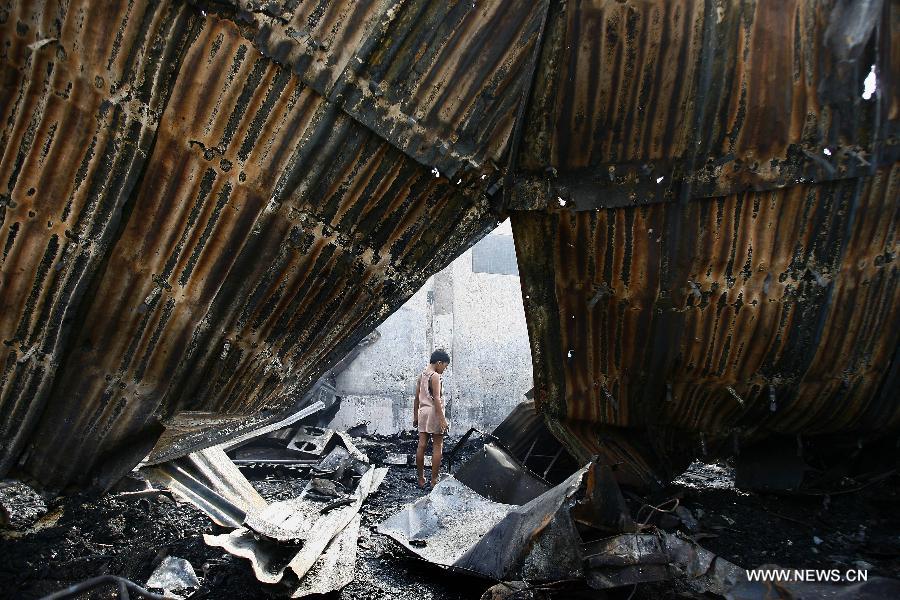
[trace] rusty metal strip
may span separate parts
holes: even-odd
[[[648,161],[637,163],[602,164],[595,168],[558,172],[550,179],[545,174],[510,176],[509,196],[504,202],[504,207],[513,210],[543,210],[550,209],[582,211],[637,206],[686,200],[709,199],[742,192],[776,190],[803,183],[818,183],[872,176],[878,168],[889,166],[900,158],[900,145],[893,139],[885,143],[875,143],[871,153],[863,153],[857,148],[806,148],[799,146],[790,146],[786,160],[773,159],[763,165],[748,165],[735,157],[709,158],[702,169],[691,173],[686,166],[696,161]]]
[[[543,8],[541,21],[537,36],[527,68],[519,102],[516,111],[516,117],[510,144],[506,171],[503,182],[503,207],[514,207],[509,198],[513,193],[514,174],[518,168],[518,155],[525,128],[525,115],[527,106],[532,93],[532,89],[539,59],[542,53],[545,32],[551,3],[546,0]]]

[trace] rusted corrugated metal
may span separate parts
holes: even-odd
[[[601,449],[644,481],[726,436],[755,440],[771,432],[856,435],[897,430],[897,209],[899,9],[897,0],[685,1],[447,2],[412,0],[222,3],[142,2],[53,4],[35,1],[5,4],[0,11],[3,125],[0,196],[2,374],[0,378],[0,474],[13,468],[51,488],[102,481],[130,467],[154,447],[150,460],[163,461],[282,419],[305,389],[420,285],[497,222],[490,197],[503,176],[513,221],[535,367],[536,397],[553,431],[583,458]],[[881,91],[870,102],[859,99],[863,79],[874,63]]]
[[[469,0],[378,0],[370,2],[279,2],[260,8],[258,2],[240,0],[235,3],[258,30],[253,40],[263,53],[292,68],[306,84],[342,106],[352,117],[420,162],[427,164],[452,177],[458,170],[500,161],[513,125],[515,109],[530,80],[528,67],[546,10],[547,1],[519,0],[476,2]]]
[[[3,201],[0,235],[4,245],[1,335],[5,342],[2,385],[2,464],[53,488],[104,480],[135,464],[155,445],[150,460],[160,462],[283,418],[311,383],[435,273],[498,222],[485,191],[498,180],[492,161],[502,155],[511,123],[507,106],[519,102],[527,78],[522,65],[534,47],[543,5],[487,3],[355,3],[285,4],[286,24],[304,22],[318,41],[277,38],[288,33],[256,13],[172,2],[56,5],[30,1],[7,7],[4,27],[3,86]],[[368,85],[377,78],[391,91],[376,95]],[[28,45],[47,37],[55,41],[34,51]]]
[[[556,432],[581,457],[614,450],[639,478],[654,480],[648,466],[663,474],[734,436],[737,445],[775,434],[866,436],[900,430],[900,404],[896,402],[897,350],[900,333],[900,290],[896,265],[899,187],[897,90],[900,2],[633,2],[573,0],[551,10],[512,185],[508,191],[535,368],[535,397]],[[870,100],[862,100],[863,80],[874,63],[880,91]]]
[[[51,388],[70,347],[67,341],[85,295],[91,298],[90,283],[107,259],[126,206],[147,161],[162,112],[175,80],[178,64],[197,22],[197,16],[183,6],[141,2],[108,6],[85,2],[60,6],[55,3],[7,2],[2,10],[2,90],[0,108],[3,123],[0,198],[0,238],[3,244],[0,337],[4,343],[0,381],[0,472],[6,472],[37,439],[34,435],[38,420],[51,406]],[[44,437],[51,453],[66,434]],[[79,404],[65,388],[56,394],[60,401]],[[100,397],[84,403],[96,412]],[[60,418],[55,429],[64,431],[68,424]]]

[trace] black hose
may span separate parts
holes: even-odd
[[[120,600],[130,600],[132,594],[137,598],[149,600],[173,600],[171,596],[158,595],[147,590],[127,579],[111,575],[105,575],[83,581],[67,588],[41,598],[40,600],[56,600],[74,597],[78,594],[106,585],[116,585]]]

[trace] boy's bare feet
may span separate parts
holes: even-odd
[[[419,477],[418,480],[418,487],[421,489],[425,489],[426,485],[426,481],[424,477]]]

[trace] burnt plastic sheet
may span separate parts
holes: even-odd
[[[428,496],[419,499],[378,525],[377,531],[392,538],[418,556],[435,564],[497,580],[519,580],[550,581],[583,577],[584,573],[579,527],[597,527],[596,516],[605,514],[598,507],[588,508],[584,505],[604,500],[605,495],[589,488],[605,482],[615,485],[614,480],[598,477],[597,471],[606,468],[591,462],[574,473],[565,481],[521,505],[505,504],[492,501],[452,477],[442,480]],[[629,518],[622,516],[616,522],[629,522]]]
[[[185,559],[172,556],[167,556],[152,573],[146,584],[147,588],[163,590],[166,595],[178,598],[185,597],[176,593],[188,590],[193,590],[200,587],[200,583],[190,562]]]
[[[678,534],[656,531],[649,533],[628,533],[604,539],[582,546],[587,583],[598,590],[651,582],[677,579],[686,581],[697,593],[712,593],[721,595],[746,577],[744,569],[701,547],[697,543]]]
[[[455,474],[456,479],[477,493],[495,502],[519,505],[530,501],[550,489],[549,485],[528,470],[509,453],[495,443],[486,443],[482,450],[475,454],[461,466]]]

